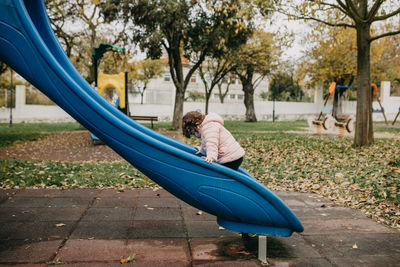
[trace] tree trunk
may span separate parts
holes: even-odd
[[[205,112],[206,116],[208,114],[209,106],[209,101],[211,94],[211,92],[209,93],[206,92],[205,97]]]
[[[246,108],[245,121],[250,122],[257,122],[257,119],[255,114],[254,101],[254,91],[253,86],[251,83],[246,85],[242,85],[247,89],[245,90],[244,91],[244,103]]]
[[[220,103],[222,103],[223,105],[224,101],[224,100],[228,92],[229,88],[229,84],[228,84],[226,89],[224,93],[222,91],[222,84],[218,84],[219,94]]]
[[[364,23],[357,26],[357,45],[358,49],[357,58],[357,99],[356,122],[354,142],[354,146],[360,146],[372,144],[374,142],[373,133],[372,110],[372,94],[370,86],[370,44],[369,40],[370,36],[370,24]]]
[[[175,103],[174,108],[173,119],[172,128],[177,130],[180,129],[181,129],[182,125],[183,111],[184,97],[184,92],[183,85],[180,89],[178,86],[180,85],[175,85],[177,86],[176,90]]]
[[[181,60],[181,55],[179,50],[168,50],[169,62],[171,76],[173,80],[176,89],[174,109],[172,123],[172,128],[176,130],[180,130],[182,125],[184,96],[186,88],[185,89],[183,74],[183,68]]]
[[[254,93],[253,78],[254,72],[252,68],[248,68],[245,76],[238,76],[240,77],[243,88],[244,94],[244,104],[246,108],[245,121],[248,122],[257,122],[257,119],[255,114],[254,101]]]

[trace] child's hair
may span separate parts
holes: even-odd
[[[203,121],[205,116],[201,113],[198,111],[193,111],[189,112],[183,117],[182,122],[182,132],[185,137],[190,138],[190,136],[195,134],[197,131],[198,127],[202,122]]]

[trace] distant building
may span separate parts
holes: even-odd
[[[144,104],[161,104],[169,105],[174,103],[175,91],[176,90],[170,73],[169,66],[165,66],[165,74],[161,77],[153,79],[149,82],[147,89],[145,91],[143,101]],[[198,96],[201,95],[205,95],[204,85],[197,70],[192,76],[188,85],[185,95],[185,101],[192,102],[203,102],[206,100],[190,97],[193,93]],[[244,93],[242,90],[242,86],[239,79],[236,79],[229,87],[229,91],[224,99],[224,103],[243,103],[244,97]],[[268,82],[265,78],[256,89],[255,98],[254,100],[260,100],[259,94],[263,91],[268,91]],[[210,97],[210,103],[220,103],[220,99],[218,86],[215,86]],[[129,90],[132,92],[129,97],[129,101],[132,103],[140,103],[141,99],[140,92],[136,92],[133,90]],[[183,59],[184,76],[189,70],[189,63],[187,59]],[[223,82],[222,91],[225,91],[227,84]]]

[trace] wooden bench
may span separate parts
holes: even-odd
[[[146,121],[151,123],[151,127],[153,130],[154,125],[155,124],[153,123],[158,121],[158,117],[156,116],[132,116],[131,114],[130,118],[134,119],[132,120],[141,121]]]

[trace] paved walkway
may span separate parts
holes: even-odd
[[[135,254],[133,261],[123,265],[142,266],[262,266],[257,259],[257,238],[243,240],[237,233],[222,229],[216,223],[215,217],[193,208],[163,190],[141,189],[120,191],[114,190],[80,189],[63,190],[53,189],[25,189],[23,190],[0,190],[0,265],[48,266],[50,264],[62,263],[66,266],[121,266],[120,260]],[[400,232],[377,223],[357,211],[347,208],[334,206],[330,201],[313,194],[276,192],[299,217],[306,229],[302,234],[293,234],[290,238],[278,237],[268,237],[268,261],[273,266],[400,266]]]

